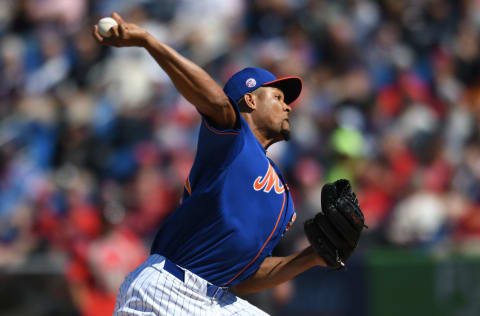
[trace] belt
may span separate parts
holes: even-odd
[[[185,281],[185,271],[167,258],[165,258],[165,263],[163,269],[165,270],[183,282]],[[220,299],[224,294],[228,292],[228,288],[224,287],[220,287],[209,283],[208,282],[207,287],[206,295],[214,299]]]

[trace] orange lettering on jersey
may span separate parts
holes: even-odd
[[[261,176],[256,178],[256,179],[253,184],[253,188],[257,191],[259,191],[263,189],[264,192],[269,193],[274,187],[275,193],[280,194],[282,194],[285,190],[284,186],[280,183],[280,180],[273,167],[270,163],[267,171],[263,178]]]

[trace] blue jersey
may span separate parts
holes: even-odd
[[[244,118],[238,114],[240,127],[230,130],[218,130],[209,125],[207,120],[203,118],[199,136],[197,152],[194,163],[185,185],[185,191],[181,205],[168,217],[156,235],[151,252],[162,255],[210,282],[219,286],[233,286],[254,274],[266,257],[271,255],[273,249],[295,218],[293,201],[287,186],[276,165],[267,157],[264,149],[253,134]]]

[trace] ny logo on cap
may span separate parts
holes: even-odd
[[[251,78],[247,79],[245,83],[248,88],[252,88],[256,86],[256,80],[254,78]]]

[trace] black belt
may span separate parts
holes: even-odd
[[[164,270],[165,270],[183,282],[185,281],[185,271],[167,258],[165,258]],[[220,299],[224,294],[228,292],[228,288],[224,287],[221,287],[208,283],[207,286],[206,296],[216,299]]]

